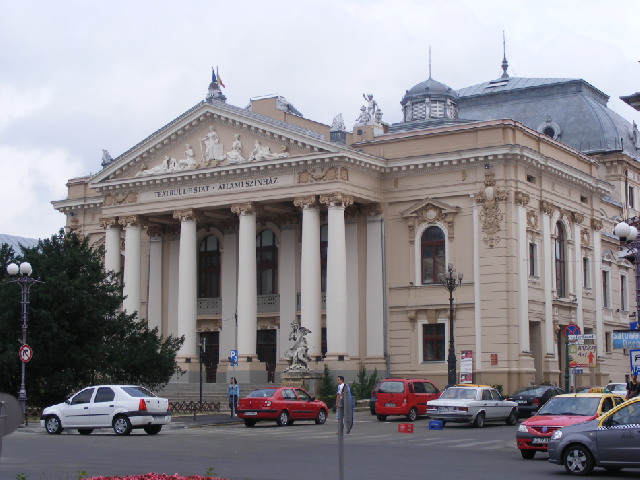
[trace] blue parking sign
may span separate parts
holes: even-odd
[[[233,367],[238,366],[238,351],[236,350],[231,350],[230,353],[230,366],[232,366]]]
[[[630,355],[631,373],[633,375],[640,375],[640,349],[636,349],[634,350],[630,350],[629,355]]]

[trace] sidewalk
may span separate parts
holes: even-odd
[[[226,413],[208,413],[196,414],[196,419],[194,420],[193,414],[188,414],[172,415],[171,426],[175,428],[189,428],[205,426],[226,425],[238,424],[243,423],[243,420],[237,417],[231,418],[230,413]]]

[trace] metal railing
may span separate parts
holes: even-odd
[[[197,300],[197,315],[221,315],[222,309],[222,305],[221,298],[202,298]]]
[[[321,296],[321,310],[326,311],[326,293],[322,291]],[[297,311],[301,311],[301,295],[299,292],[297,295],[297,304],[296,302],[297,307]]]
[[[189,414],[196,412],[200,413],[205,412],[220,412],[220,402],[207,402],[205,401],[201,403],[196,401],[191,401],[189,402],[183,401],[181,402],[169,402],[169,407],[172,414],[182,413]]]
[[[280,296],[277,294],[273,295],[261,295],[257,297],[257,313],[279,313],[280,309]]]

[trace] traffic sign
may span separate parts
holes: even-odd
[[[19,356],[22,362],[26,363],[29,362],[33,355],[33,353],[32,348],[25,344],[20,347],[19,352]]]
[[[596,345],[586,345],[570,344],[569,347],[569,367],[595,367],[597,359]]]
[[[640,373],[640,349],[636,349],[634,350],[630,350],[630,354],[631,374],[634,375],[639,375]]]
[[[231,350],[229,359],[230,361],[230,366],[234,367],[237,366],[238,366],[238,351],[236,350]]]
[[[613,348],[616,349],[636,349],[640,348],[640,331],[636,330],[632,331],[616,331],[612,332]]]
[[[568,338],[569,342],[572,342],[582,340],[595,340],[597,335],[593,334],[583,334],[581,335],[569,335]]]
[[[572,373],[577,374],[582,374],[584,373],[583,368],[574,368],[574,372]]]
[[[580,335],[581,331],[579,326],[575,324],[570,324],[565,327],[564,332],[565,337],[569,335]]]

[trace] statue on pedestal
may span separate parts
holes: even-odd
[[[308,344],[305,335],[312,332],[304,327],[299,326],[297,322],[293,321],[291,325],[292,329],[289,339],[295,342],[293,346],[285,353],[284,358],[288,361],[289,365],[283,372],[308,372],[312,370],[308,366],[311,361],[308,355]]]

